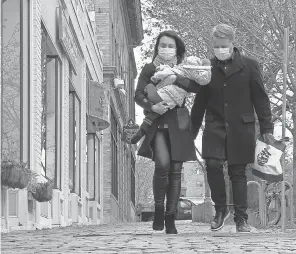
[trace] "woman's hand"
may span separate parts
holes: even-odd
[[[159,71],[157,71],[154,75],[154,77],[158,80],[162,80],[171,75],[174,75],[175,74],[172,70],[171,68],[164,68],[163,70]]]
[[[160,102],[152,106],[151,110],[154,112],[159,114],[162,115],[167,112],[167,111],[169,108],[166,102],[162,101],[163,102]]]

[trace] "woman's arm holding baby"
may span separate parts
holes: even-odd
[[[137,86],[135,91],[135,95],[134,99],[136,103],[144,109],[151,112],[151,109],[153,105],[153,103],[148,100],[146,96],[146,92],[145,89],[148,83],[150,83],[150,77],[151,75],[154,71],[151,65],[147,64],[143,67],[143,68],[139,76]]]
[[[174,84],[188,92],[193,93],[198,93],[200,89],[200,85],[193,80],[190,79],[182,75],[175,72],[174,70],[175,69],[168,66],[163,66],[165,67],[160,68],[160,70],[155,73],[154,77],[158,80],[165,80],[165,79],[172,84],[174,83]]]

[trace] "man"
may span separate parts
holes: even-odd
[[[205,127],[202,139],[202,156],[205,160],[208,180],[211,191],[211,197],[215,205],[216,214],[211,224],[211,230],[216,231],[222,228],[229,215],[229,211],[226,204],[226,198],[225,183],[223,173],[223,165],[226,160],[228,163],[228,173],[232,183],[234,210],[235,210],[234,216],[237,232],[251,232],[247,222],[248,216],[246,212],[247,208],[247,183],[245,171],[247,164],[254,162],[255,146],[255,123],[254,108],[260,124],[260,132],[265,140],[273,131],[273,125],[271,121],[271,112],[269,99],[265,91],[258,63],[254,60],[246,56],[241,55],[238,49],[233,45],[235,38],[235,32],[233,27],[225,24],[219,24],[213,30],[212,37],[215,56],[211,61],[212,65],[212,79],[208,86],[202,86],[200,91],[196,96],[191,113],[192,126],[194,135],[196,138],[205,113]]]

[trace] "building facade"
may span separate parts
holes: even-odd
[[[101,10],[105,10],[104,1],[86,0],[6,0],[2,2],[2,55],[1,76],[2,80],[1,99],[1,170],[5,170],[3,162],[12,161],[26,164],[29,169],[36,173],[37,182],[53,182],[53,196],[49,202],[38,202],[27,188],[20,189],[1,186],[1,227],[4,232],[15,229],[30,229],[79,224],[95,224],[106,223],[113,220],[134,220],[134,164],[133,160],[135,152],[133,147],[121,142],[122,127],[130,117],[134,120],[134,105],[132,101],[136,73],[132,47],[126,46],[140,43],[142,36],[142,27],[139,1],[132,1],[130,8],[121,1],[113,1],[112,9],[117,10],[116,17],[122,17],[122,29],[118,29],[114,35],[125,47],[115,51],[110,36],[110,41],[102,39],[103,32],[114,26],[100,21]],[[124,93],[116,89],[115,80],[124,81]],[[133,26],[137,28],[132,34]]]
[[[181,179],[181,196],[185,198],[187,198],[195,202],[203,201],[205,196],[205,189],[204,174],[200,166],[197,162],[185,162],[183,165]]]
[[[120,91],[115,90],[111,95],[110,119],[111,125],[110,130],[104,131],[103,149],[104,173],[104,195],[103,200],[104,220],[107,222],[120,221],[132,221],[136,220],[135,209],[135,147],[127,144],[122,141],[123,131],[123,127],[129,119],[135,120],[134,87],[134,81],[137,75],[137,71],[134,57],[133,48],[139,45],[143,38],[141,11],[140,1],[120,0],[99,0],[95,2],[95,16],[97,24],[97,37],[104,56],[103,60],[104,68],[104,79],[112,87],[112,78],[119,76],[124,80],[126,93],[125,97]]]

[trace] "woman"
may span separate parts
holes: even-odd
[[[153,225],[153,230],[163,230],[165,224],[167,234],[177,234],[175,223],[175,216],[181,188],[181,172],[183,162],[197,159],[195,151],[194,140],[191,130],[191,124],[188,110],[184,105],[168,110],[168,106],[163,102],[154,104],[147,99],[147,93],[145,88],[154,74],[157,67],[162,64],[173,66],[182,62],[185,52],[185,46],[183,42],[174,31],[163,31],[157,38],[152,62],[144,66],[140,74],[135,94],[135,102],[144,109],[144,114],[151,112],[156,112],[162,116],[152,123],[138,152],[139,156],[150,158],[155,161],[155,168],[153,180],[153,187],[155,207],[155,213]],[[174,77],[176,84],[188,92],[197,93],[200,88],[199,84],[182,76],[176,74]],[[164,203],[166,195],[166,214],[164,214]]]

